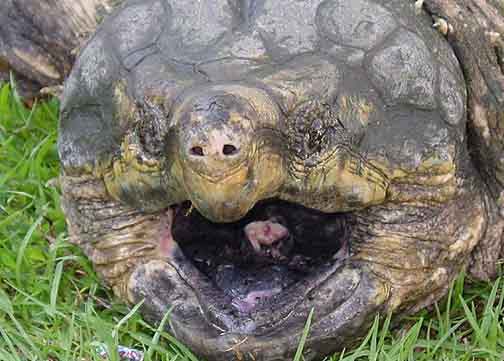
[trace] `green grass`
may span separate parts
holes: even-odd
[[[37,104],[31,110],[24,107],[19,98],[5,84],[0,91],[0,361],[37,360],[101,360],[96,345],[103,342],[112,350],[119,344],[145,351],[146,360],[197,360],[192,354],[163,330],[162,324],[157,328],[143,321],[136,308],[129,309],[115,299],[109,290],[101,285],[89,262],[78,249],[67,242],[64,218],[59,206],[59,191],[51,181],[60,173],[56,147],[58,103],[54,101]],[[376,320],[368,335],[360,347],[332,356],[330,361],[345,360],[504,360],[504,338],[502,318],[504,295],[504,283],[500,278],[493,283],[475,283],[469,284],[462,275],[453,286],[448,297],[430,311],[402,321],[399,327],[389,328],[389,319]],[[310,318],[303,334],[303,340],[309,336]],[[295,360],[302,360],[301,346]]]

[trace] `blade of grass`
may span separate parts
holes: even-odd
[[[293,361],[300,361],[302,356],[303,351],[309,332],[311,325],[312,319],[314,312],[314,308],[312,308],[309,314],[302,333],[301,338],[296,351]]]
[[[16,265],[16,280],[18,285],[22,285],[22,274],[21,270],[25,251],[27,246],[31,239],[34,232],[40,225],[43,219],[43,214],[37,218],[37,219],[31,226],[25,236],[21,243],[17,254]]]
[[[112,337],[116,338],[118,334],[119,329],[134,315],[138,312],[139,309],[143,304],[145,300],[142,300],[133,307],[117,324],[114,328],[112,332]]]
[[[16,349],[13,344],[11,340],[7,334],[2,326],[0,326],[0,333],[11,353],[11,355],[15,361],[21,361]]]
[[[56,269],[53,278],[51,289],[50,297],[49,314],[53,317],[56,312],[56,305],[60,282],[61,280],[64,263],[64,261],[60,261],[56,266]]]
[[[147,360],[145,361],[149,361],[152,359],[152,355],[154,351],[154,350],[153,346],[158,344],[161,333],[164,329],[171,313],[173,309],[173,305],[165,314],[156,331],[152,339],[152,344],[147,351],[145,359]]]

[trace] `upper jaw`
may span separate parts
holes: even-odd
[[[245,216],[258,200],[275,196],[283,185],[285,181],[286,175],[283,156],[277,151],[270,155],[271,148],[265,145],[259,146],[254,144],[248,158],[238,166],[226,171],[225,175],[217,179],[209,178],[186,164],[180,167],[183,181],[179,183],[184,185],[185,194],[192,203],[206,218],[215,222],[226,223],[236,221]],[[256,143],[261,143],[260,138]]]

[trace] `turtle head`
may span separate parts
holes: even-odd
[[[281,155],[281,144],[275,134],[279,124],[279,112],[276,106],[263,91],[243,86],[231,85],[222,85],[198,90],[186,96],[175,109],[173,123],[176,128],[176,157],[179,162],[186,194],[194,206],[208,219],[218,222],[230,222],[242,218],[259,200],[274,196],[281,185],[283,177],[283,161]]]

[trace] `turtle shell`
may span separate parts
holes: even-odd
[[[90,167],[119,152],[122,139],[135,120],[130,118],[128,105],[144,100],[147,95],[162,95],[167,113],[175,100],[188,89],[211,83],[249,82],[267,90],[287,113],[306,100],[320,99],[335,105],[341,97],[362,97],[376,109],[372,119],[367,120],[367,124],[343,124],[356,133],[365,133],[362,145],[368,153],[383,153],[396,158],[405,152],[417,151],[430,152],[424,141],[439,143],[439,137],[460,139],[463,134],[465,119],[465,88],[462,75],[453,52],[437,32],[430,30],[430,20],[425,16],[415,16],[411,5],[402,1],[329,1],[312,0],[302,1],[214,1],[208,2],[160,1],[127,1],[103,23],[82,51],[66,83],[61,118],[60,156],[65,169]],[[395,163],[413,169],[414,165],[397,159]],[[408,142],[389,141],[391,135],[402,138]],[[416,135],[414,143],[407,133]],[[169,124],[162,131],[168,132]]]

